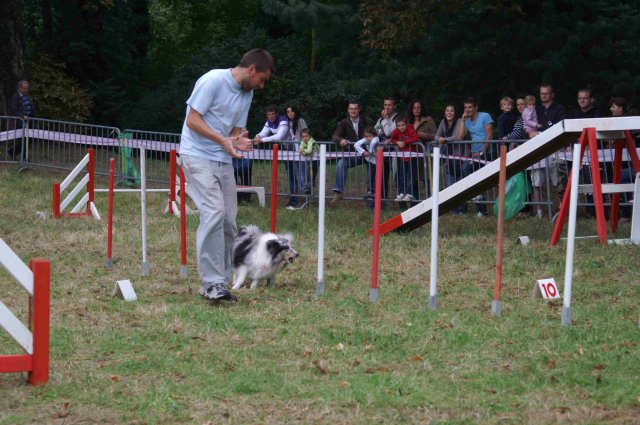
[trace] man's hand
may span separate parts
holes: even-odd
[[[383,119],[387,119],[388,118],[388,114],[386,110],[384,108],[381,112],[381,116]]]
[[[341,139],[340,142],[340,146],[343,148],[347,147],[349,143],[350,142],[346,139]]]
[[[244,131],[241,135],[232,137],[225,138],[223,146],[226,152],[227,152],[234,158],[243,158],[244,156],[236,151],[247,152],[253,150],[253,140],[249,139],[245,136],[248,134]]]
[[[484,154],[484,152],[480,151],[482,152],[473,152],[472,155],[473,158],[478,158],[483,156]]]
[[[256,134],[253,139],[253,144],[256,145],[260,143],[261,141],[261,136],[258,134]]]

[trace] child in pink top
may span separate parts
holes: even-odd
[[[538,123],[536,111],[535,112],[536,100],[533,95],[527,95],[525,98],[525,108],[522,114],[523,126],[530,139],[539,134],[539,132],[537,129]]]

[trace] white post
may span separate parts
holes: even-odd
[[[432,211],[431,228],[430,277],[430,285],[428,303],[430,310],[437,310],[437,280],[438,236],[439,206],[439,187],[440,165],[440,148],[436,145],[433,152],[432,194]]]
[[[318,215],[318,238],[317,271],[316,296],[324,295],[324,283],[323,279],[324,269],[324,242],[325,220],[325,212],[326,172],[326,145],[320,144],[319,184]]]
[[[142,241],[142,275],[149,275],[149,265],[147,253],[147,224],[146,201],[146,149],[141,146],[139,150],[140,154],[140,165],[141,187],[140,191],[141,195],[141,219]]]
[[[561,324],[567,326],[571,325],[571,301],[572,279],[575,239],[578,193],[580,166],[580,144],[575,144],[573,148],[572,178],[571,183],[571,188],[569,206],[569,220],[567,238],[567,243],[565,273],[563,301]]]

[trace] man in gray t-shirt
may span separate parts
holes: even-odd
[[[232,247],[236,233],[237,196],[232,159],[244,157],[238,151],[244,152],[252,150],[252,140],[247,137],[245,127],[254,89],[262,89],[273,73],[275,65],[272,56],[264,49],[254,49],[244,54],[238,65],[231,69],[215,69],[202,76],[196,83],[193,92],[187,101],[186,116],[181,133],[180,156],[186,181],[189,185],[188,194],[195,202],[200,214],[200,224],[197,230],[196,241],[198,268],[202,284],[198,294],[206,299],[217,300],[237,300],[227,289],[230,280]]]

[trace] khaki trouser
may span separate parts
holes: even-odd
[[[203,287],[219,284],[227,285],[230,281],[232,265],[231,258],[234,239],[236,234],[237,196],[233,167],[231,163],[224,163],[188,155],[181,155],[182,164],[188,186],[187,194],[193,199],[200,213],[200,223],[197,230],[196,239],[198,269]]]

